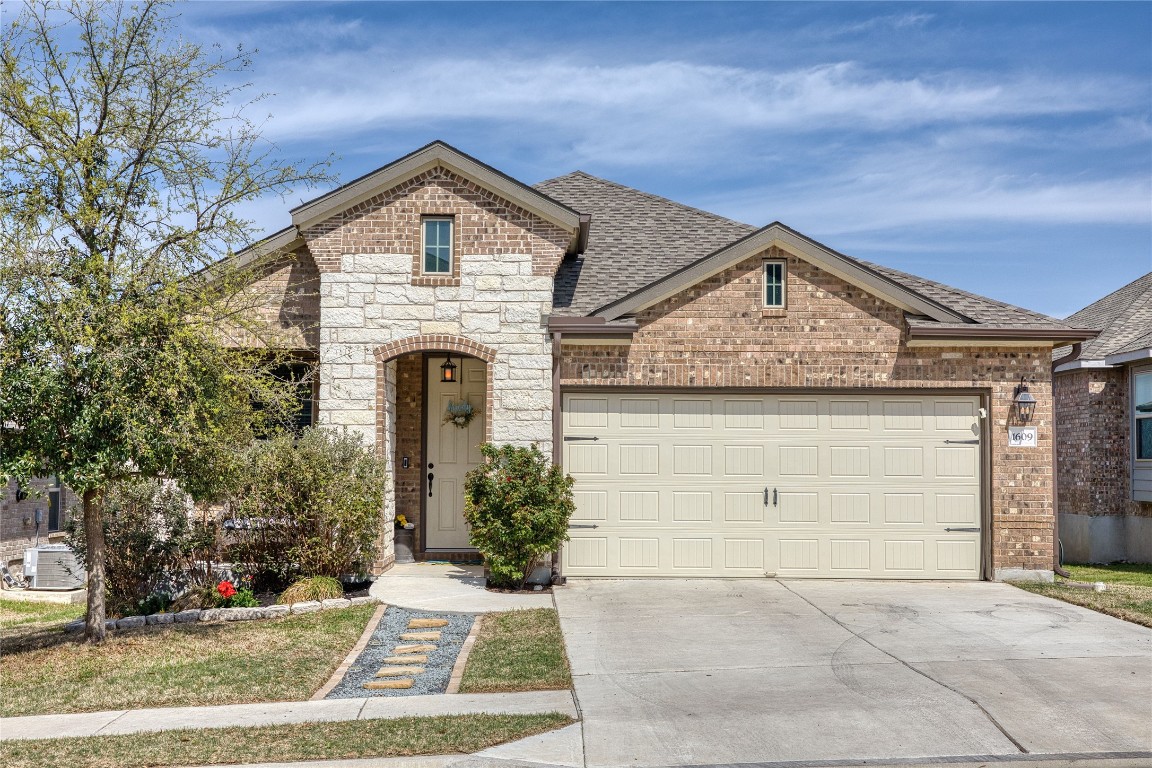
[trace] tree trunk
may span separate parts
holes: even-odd
[[[82,505],[86,544],[86,561],[88,581],[87,588],[87,612],[85,626],[85,638],[87,642],[95,644],[102,643],[106,635],[105,622],[106,618],[105,603],[105,541],[102,517],[102,491],[86,490],[82,498]]]

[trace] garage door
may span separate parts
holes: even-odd
[[[765,395],[569,393],[563,398],[564,467],[575,479],[576,510],[564,554],[564,573],[569,576],[786,577],[927,579],[976,579],[980,571],[980,464],[978,400],[975,396],[875,395]]]

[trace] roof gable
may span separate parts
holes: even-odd
[[[292,223],[298,230],[311,226],[433,168],[442,167],[518,205],[523,208],[572,232],[573,238],[568,251],[574,253],[580,250],[585,239],[588,217],[539,191],[508,176],[441,141],[435,141],[418,150],[291,210]]]

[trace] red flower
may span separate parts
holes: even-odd
[[[220,582],[217,586],[217,591],[223,599],[227,599],[236,594],[236,589],[230,581],[225,580]]]

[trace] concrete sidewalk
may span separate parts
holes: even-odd
[[[370,594],[388,605],[417,610],[473,614],[531,608],[553,608],[554,604],[550,593],[500,593],[486,590],[483,567],[434,562],[395,565],[379,577],[370,588]]]
[[[507,714],[524,714],[560,712],[576,718],[577,712],[571,692],[565,690],[518,693],[433,695],[400,697],[384,697],[192,707],[166,708],[0,718],[0,740],[63,738],[183,729],[243,726],[248,727],[307,722],[323,722],[480,713]]]

